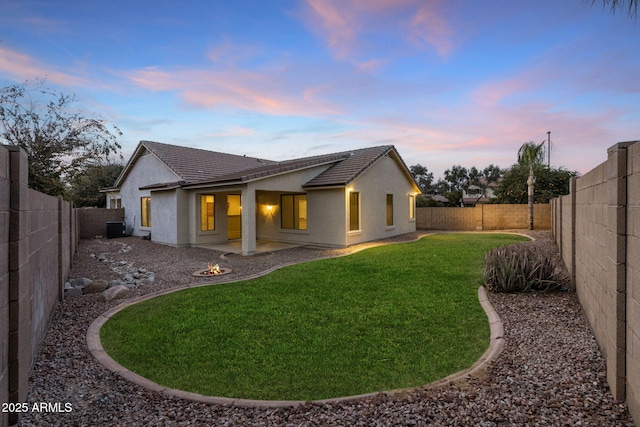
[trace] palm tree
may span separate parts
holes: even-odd
[[[533,213],[534,203],[534,189],[535,181],[534,166],[543,164],[544,160],[544,142],[537,144],[533,142],[526,142],[518,149],[518,164],[529,168],[529,174],[527,182],[528,186],[529,224],[529,229],[534,230],[534,217]]]
[[[612,13],[614,13],[619,8],[623,9],[626,8],[628,13],[629,17],[637,17],[638,8],[639,0],[603,0],[603,7],[610,6]],[[592,0],[592,7],[596,2],[596,0]],[[628,1],[628,5],[624,4]]]

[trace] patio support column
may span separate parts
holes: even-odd
[[[244,188],[242,189],[241,198],[242,207],[241,216],[242,238],[241,246],[242,250],[242,255],[246,256],[255,254],[256,249],[256,206],[255,189],[249,184]]]

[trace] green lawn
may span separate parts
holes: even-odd
[[[313,400],[423,385],[471,366],[489,345],[489,324],[476,295],[481,282],[484,256],[489,249],[525,240],[522,236],[499,234],[438,234],[414,242],[376,247],[347,256],[290,266],[253,280],[184,290],[133,305],[118,313],[101,328],[101,339],[105,350],[123,366],[159,384],[200,394],[251,399]]]

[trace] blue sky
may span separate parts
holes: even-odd
[[[278,160],[393,143],[409,166],[420,162],[438,177],[451,165],[483,168],[492,163],[506,168],[515,162],[518,146],[527,141],[542,142],[551,130],[552,164],[585,173],[606,159],[606,149],[618,141],[640,140],[640,24],[622,9],[613,13],[599,0],[543,0],[432,1],[428,0],[267,0],[172,1],[0,0],[0,86],[46,76],[49,86],[67,93],[75,93],[84,111],[95,113],[117,125],[125,133],[120,140],[126,158],[142,139]]]

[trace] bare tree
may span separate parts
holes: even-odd
[[[76,100],[75,96],[66,95],[47,88],[44,80],[40,79],[33,83],[27,82],[0,88],[0,143],[19,146],[26,151],[29,161],[29,187],[51,195],[62,195],[65,190],[65,183],[77,173],[89,166],[119,151],[121,147],[117,140],[122,134],[118,128],[96,117],[86,117],[84,113],[72,108]]]

